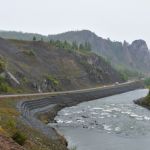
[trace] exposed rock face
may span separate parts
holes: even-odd
[[[121,65],[127,68],[146,73],[149,73],[150,71],[150,66],[149,68],[150,60],[150,53],[147,46],[146,42],[142,40],[138,40],[134,41],[131,45],[126,42],[126,41],[123,43],[115,41],[116,42],[114,42],[109,39],[107,39],[107,40],[97,36],[97,35],[92,32],[85,30],[81,31],[79,31],[73,32],[73,31],[60,34],[56,35],[49,35],[49,39],[60,40],[64,41],[65,40],[72,42],[75,41],[78,43],[83,43],[87,41],[91,44],[93,52],[94,52],[99,55],[103,56],[113,63],[113,65]]]
[[[134,61],[134,67],[135,65],[136,69],[144,70],[148,72],[150,71],[150,53],[147,46],[146,42],[142,40],[137,40],[135,41],[129,46],[130,54],[132,57],[133,63]]]
[[[3,37],[9,39],[19,39],[27,40],[31,41],[33,38],[33,36],[36,36],[37,40],[43,39],[44,41],[48,41],[52,39],[57,40],[65,41],[66,40],[70,42],[76,41],[78,44],[88,42],[90,43],[92,47],[92,51],[97,54],[104,57],[110,61],[115,67],[118,66],[122,66],[128,69],[137,71],[145,73],[150,73],[150,66],[149,68],[150,60],[150,53],[147,46],[146,42],[142,40],[137,40],[135,41],[131,44],[129,44],[125,41],[124,43],[115,41],[111,41],[110,39],[104,39],[98,36],[94,33],[90,31],[86,30],[81,30],[83,31],[72,31],[60,34],[54,35],[44,36],[36,34],[23,33],[19,32],[7,32],[1,31],[0,33],[0,37]]]
[[[7,74],[15,86],[32,91],[39,92],[53,91],[64,90],[78,89],[92,87],[99,85],[112,83],[117,82],[122,82],[123,80],[120,74],[111,67],[104,59],[100,57],[95,54],[90,54],[82,53],[75,51],[66,50],[57,48],[47,43],[40,41],[34,42],[36,41],[24,41],[8,40],[0,39],[0,54],[7,62],[7,70],[8,70]]]

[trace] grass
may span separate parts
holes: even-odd
[[[23,146],[25,143],[27,139],[26,135],[21,132],[18,131],[15,133],[14,134],[12,137],[12,139],[20,145]]]
[[[16,106],[17,102],[19,101],[17,98],[13,99],[8,98],[6,99],[0,99],[0,134],[4,135],[11,138],[15,141],[21,145],[27,150],[67,150],[66,146],[59,140],[53,140],[48,138],[39,131],[30,127],[22,122],[20,118],[19,119],[20,113],[17,111]]]
[[[1,58],[0,59],[0,72],[4,71],[4,70],[6,66],[6,62]]]
[[[16,88],[12,88],[10,85],[9,83],[8,85],[7,79],[6,81],[5,77],[0,76],[0,93],[2,93],[7,94],[5,93],[9,94],[8,93],[10,94],[15,93],[22,93],[23,92],[21,88],[17,88],[16,86]]]
[[[23,53],[28,56],[35,56],[34,52],[32,51],[34,50],[23,50]]]

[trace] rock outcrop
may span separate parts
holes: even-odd
[[[104,39],[100,37],[99,37],[94,33],[87,30],[82,30],[84,31],[73,31],[60,34],[56,35],[49,35],[49,39],[60,40],[64,41],[65,40],[69,41],[71,42],[76,41],[78,44],[87,42],[87,41],[91,44],[92,48],[92,51],[99,55],[104,57],[110,61],[114,66],[120,66],[120,65],[128,69],[137,71],[145,73],[150,73],[150,66],[149,68],[150,60],[150,53],[148,49],[148,47],[145,41],[143,40],[137,40],[135,41],[131,44],[127,43],[126,41],[123,43],[115,41],[111,41],[110,39]]]

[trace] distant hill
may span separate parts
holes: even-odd
[[[36,40],[41,40],[42,39],[46,41],[48,41],[49,40],[47,36],[42,35],[34,33],[27,33],[12,31],[4,31],[0,30],[0,37],[6,39],[14,39],[28,41],[32,41],[34,36],[35,38],[36,36]]]
[[[7,84],[8,82],[11,87],[15,87],[20,90],[28,92],[35,91],[33,92],[42,91],[57,91],[64,90],[79,89],[93,87],[100,85],[107,84],[124,81],[122,75],[112,68],[110,64],[106,62],[103,58],[92,53],[88,53],[67,49],[59,48],[52,44],[41,41],[28,41],[10,40],[0,39],[0,91],[11,91]]]
[[[0,37],[2,37],[8,39],[14,39],[31,41],[35,35],[36,39],[37,40],[41,40],[41,39],[45,41],[56,40],[65,41],[65,40],[71,43],[77,41],[75,42],[79,45],[82,43],[89,42],[91,46],[92,51],[98,55],[103,57],[113,65],[116,69],[121,70],[125,69],[144,73],[150,73],[150,66],[149,68],[150,60],[150,53],[147,46],[146,42],[143,40],[136,40],[131,44],[127,43],[129,42],[124,41],[124,43],[116,41],[112,41],[109,39],[104,39],[98,36],[94,33],[90,31],[86,30],[81,30],[83,31],[74,31],[66,32],[61,34],[44,36],[43,35],[28,33],[17,32],[13,32],[1,31],[0,33]]]

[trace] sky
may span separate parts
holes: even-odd
[[[134,39],[143,39],[147,42],[150,48],[150,0],[0,0],[0,30],[22,31],[25,32],[38,33],[46,35],[51,34],[61,33],[66,31],[75,30],[80,30],[85,29],[90,30],[94,32],[99,36],[105,38],[109,38],[114,41],[123,41],[125,40],[131,43]]]

